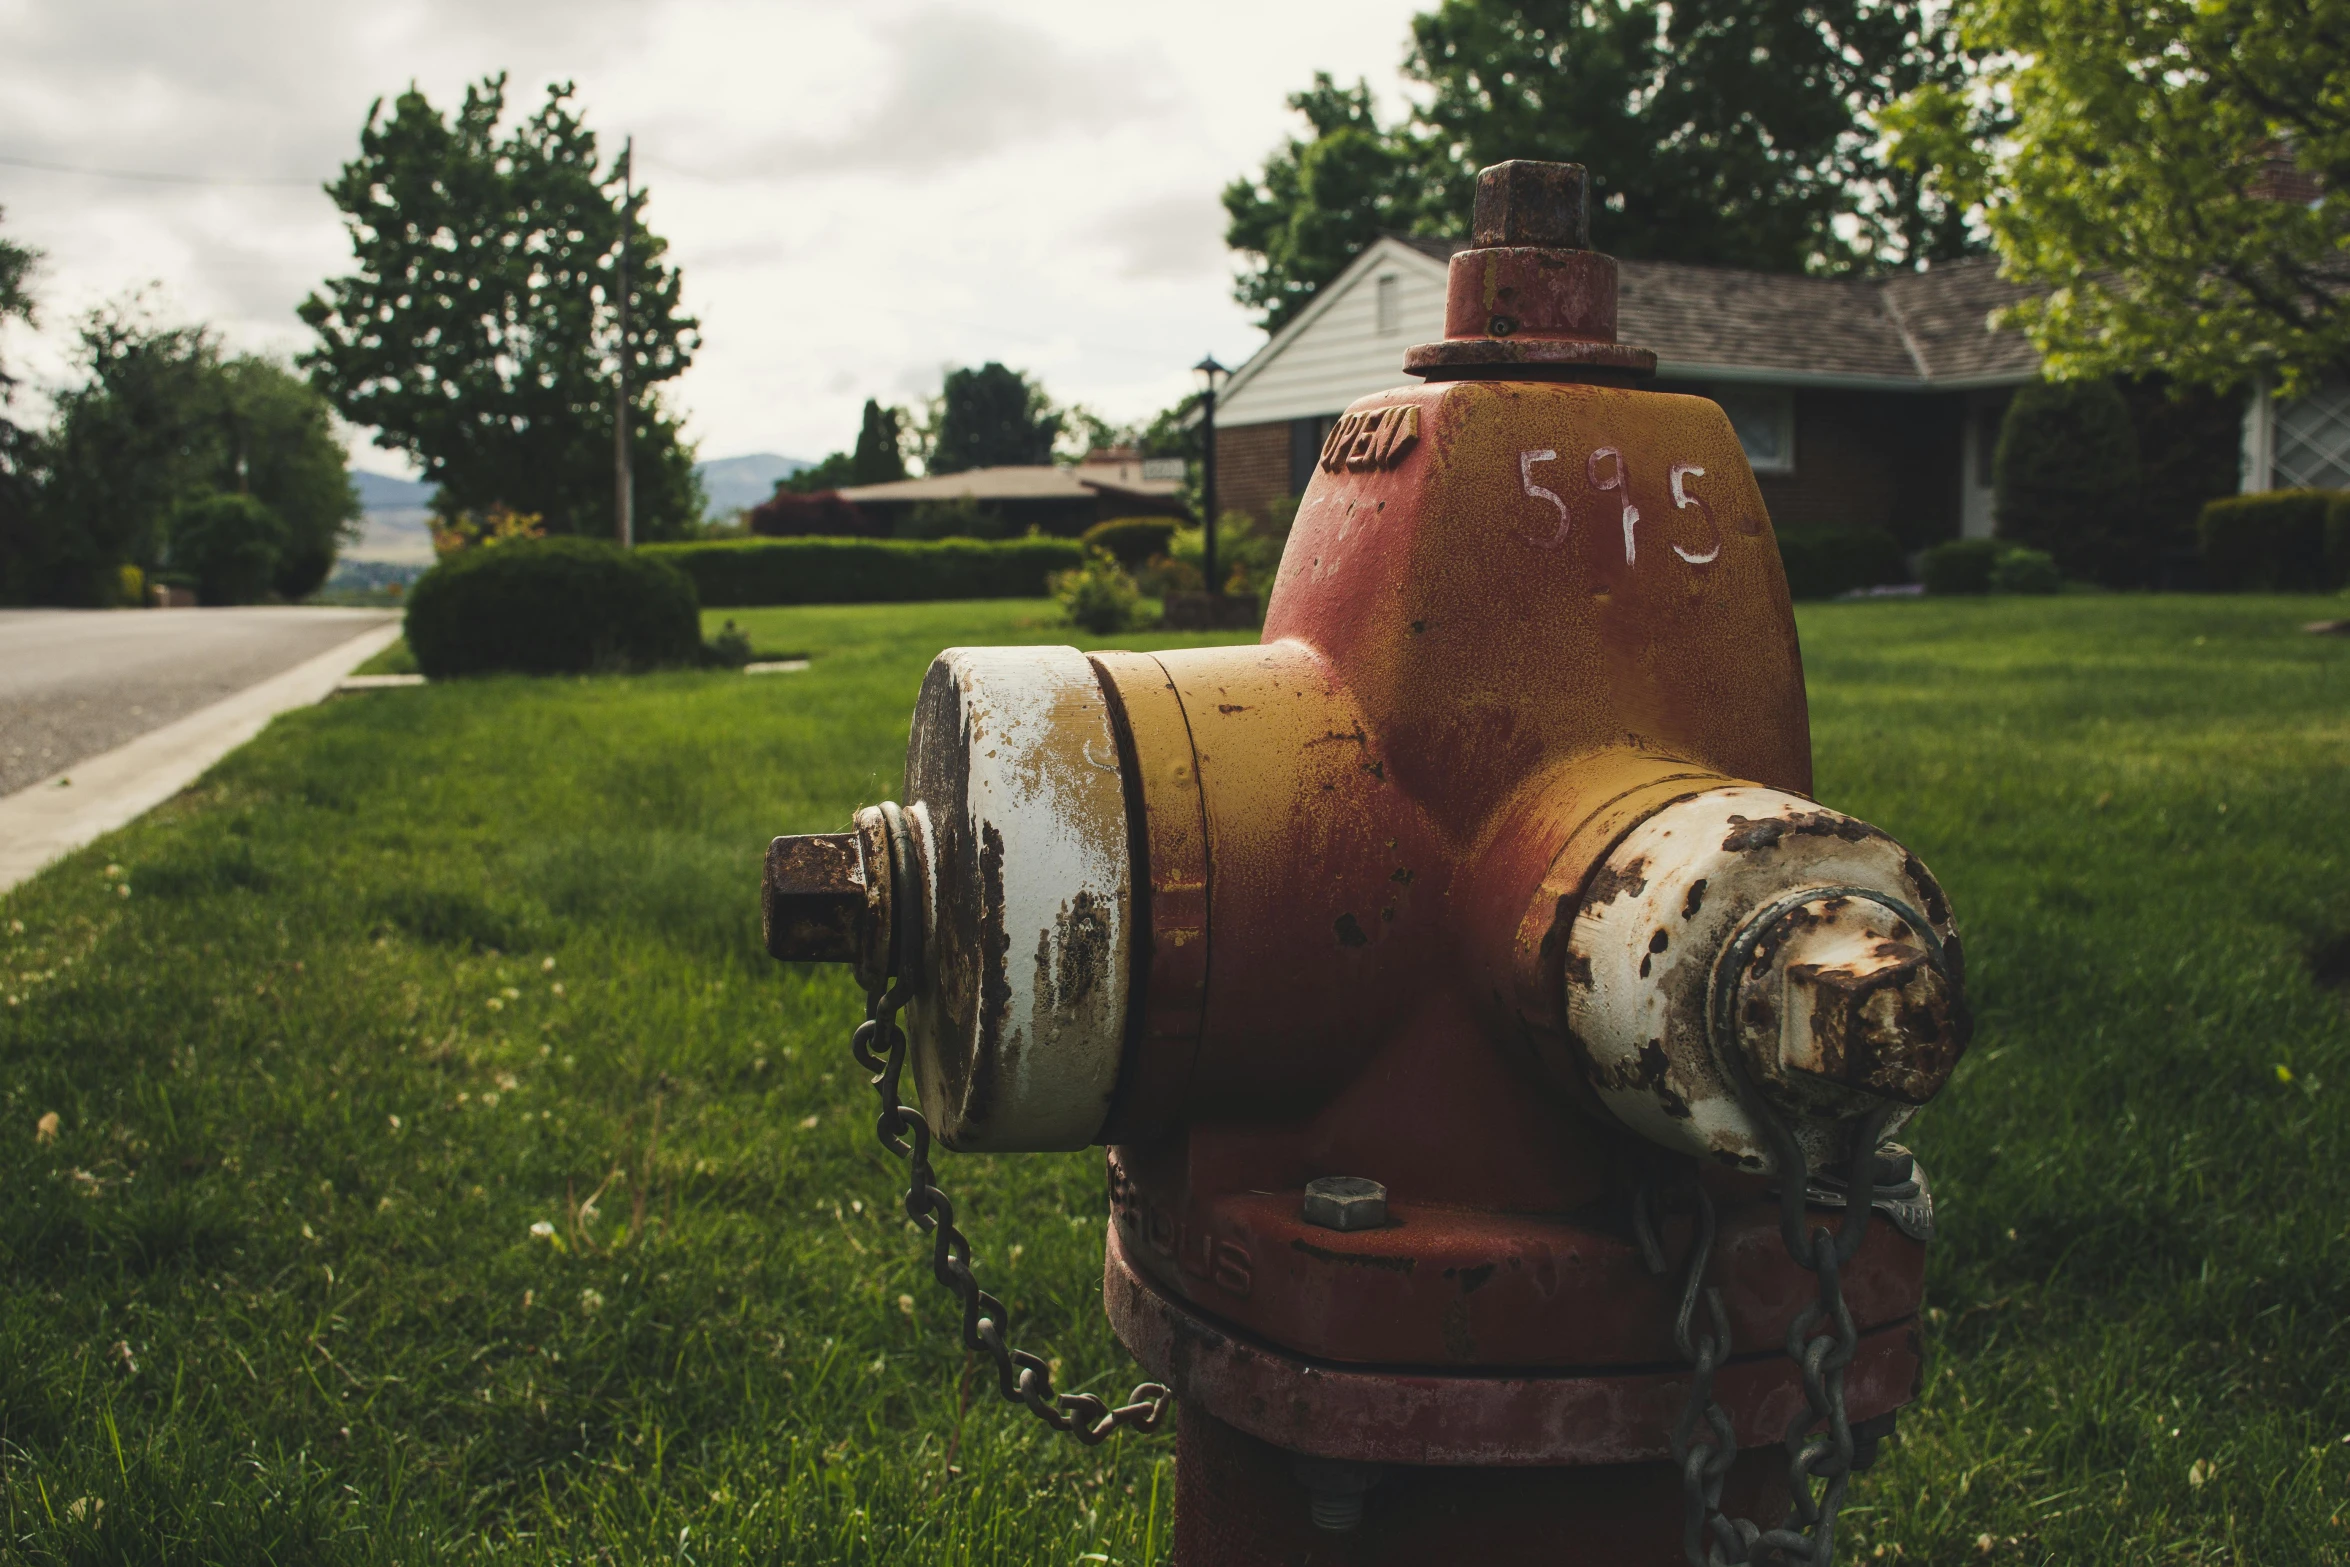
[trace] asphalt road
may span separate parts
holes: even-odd
[[[99,611],[41,610],[0,611],[0,795],[6,795],[224,698],[343,643],[394,617],[390,612],[305,606],[237,609]]]

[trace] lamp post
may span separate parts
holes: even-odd
[[[1217,515],[1215,412],[1218,385],[1231,373],[1210,355],[1193,368],[1201,389],[1203,456],[1202,478],[1203,564],[1204,586],[1210,598],[1211,615],[1221,596],[1220,584],[1216,571],[1215,531]]]

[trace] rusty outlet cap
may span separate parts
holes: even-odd
[[[1913,911],[1861,890],[1839,890],[1806,900],[1767,919],[1739,976],[1733,1024],[1749,1067],[1766,1083],[1797,1092],[1825,1087],[1922,1106],[1948,1081],[1967,1040],[1968,1022],[1961,991],[1929,926]]]
[[[1381,1227],[1387,1223],[1387,1189],[1378,1181],[1357,1177],[1323,1177],[1309,1181],[1305,1186],[1300,1216],[1309,1224],[1342,1232]]]
[[[857,832],[776,837],[767,847],[762,890],[763,937],[769,954],[780,961],[854,963],[862,946],[870,902],[867,875]]]

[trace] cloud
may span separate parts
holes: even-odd
[[[1170,193],[1114,210],[1092,226],[1087,235],[1109,249],[1119,258],[1118,276],[1129,279],[1189,279],[1221,271],[1224,255],[1222,235],[1227,217],[1218,198],[1211,194],[1194,191]]]
[[[773,138],[748,161],[782,177],[875,171],[927,173],[978,160],[1008,148],[1070,131],[1093,132],[1165,113],[1173,97],[1157,63],[1137,55],[1080,55],[1038,28],[1007,19],[927,7],[890,23],[885,43],[894,53],[881,64],[873,90],[838,129]]]

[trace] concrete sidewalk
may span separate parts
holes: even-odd
[[[318,702],[332,693],[346,674],[399,638],[401,627],[397,620],[375,627],[237,693],[0,799],[0,893],[17,885],[63,855],[132,820],[188,786],[223,757],[259,733],[280,712]]]

